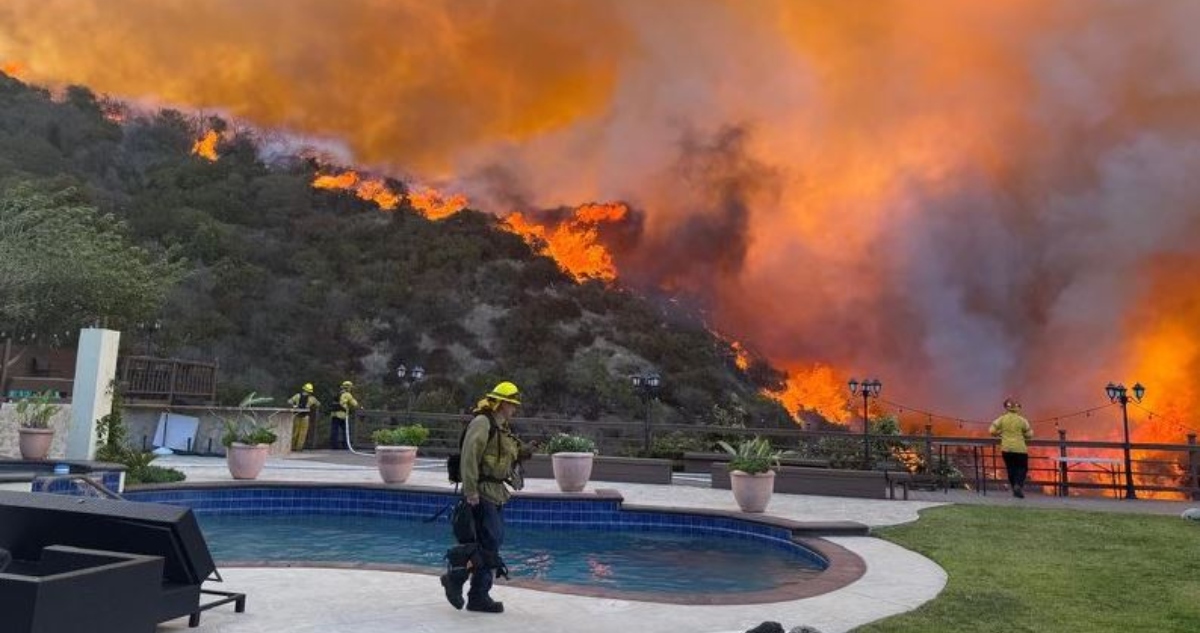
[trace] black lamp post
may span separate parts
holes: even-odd
[[[872,464],[869,440],[869,397],[878,397],[882,388],[882,383],[877,379],[866,379],[860,383],[856,378],[851,378],[848,385],[852,394],[861,393],[863,400],[863,432],[864,454],[864,468],[869,469]]]
[[[644,423],[643,452],[648,456],[650,451],[651,437],[651,423],[652,403],[661,386],[661,376],[657,373],[652,372],[644,375],[634,375],[630,377],[632,385],[646,404]]]
[[[1124,438],[1123,446],[1125,467],[1125,499],[1138,499],[1132,476],[1132,463],[1127,408],[1130,397],[1126,387],[1120,383],[1115,384],[1111,382],[1106,385],[1106,394],[1112,402],[1120,404],[1122,411]],[[1131,390],[1133,399],[1137,402],[1141,402],[1147,389],[1140,383],[1135,383]]]
[[[418,364],[409,369],[405,364],[401,363],[396,370],[396,375],[406,386],[408,392],[407,409],[407,417],[410,423],[412,420],[412,410],[414,402],[415,389],[415,385],[421,381],[425,375],[425,369]]]

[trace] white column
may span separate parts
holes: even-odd
[[[80,334],[72,395],[71,421],[67,439],[66,452],[67,459],[82,460],[93,460],[96,446],[96,421],[111,412],[112,396],[110,385],[115,380],[120,332],[94,328],[84,328]]]

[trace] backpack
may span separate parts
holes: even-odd
[[[458,452],[451,454],[447,459],[447,469],[450,483],[462,484],[461,467],[461,454],[465,441],[465,437],[470,421],[463,427],[457,447]],[[490,412],[483,412],[489,422],[488,442],[490,443],[499,430],[498,426],[494,418]]]

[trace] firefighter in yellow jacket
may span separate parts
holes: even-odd
[[[1020,414],[1021,405],[1015,398],[1009,397],[1004,402],[1005,413],[992,422],[989,429],[991,435],[1000,438],[1001,451],[1013,497],[1024,498],[1023,488],[1025,484],[1028,471],[1028,448],[1026,442],[1033,437],[1032,428],[1027,419]]]
[[[305,411],[296,415],[293,423],[292,446],[292,452],[298,452],[304,449],[307,438],[311,420],[315,416],[320,404],[313,394],[315,389],[312,383],[305,383],[300,392],[293,395],[287,402],[293,408],[301,409]]]
[[[463,552],[471,560],[451,561],[452,570],[440,578],[447,598],[456,609],[463,607],[462,588],[469,576],[470,585],[465,605],[467,610],[488,613],[503,613],[503,604],[490,596],[494,575],[508,576],[499,549],[503,545],[505,527],[502,511],[511,494],[507,486],[520,484],[514,480],[514,469],[527,452],[511,429],[510,422],[521,403],[518,387],[510,382],[501,382],[479,402],[464,435],[460,465],[464,499],[471,512],[474,535],[473,542],[453,549]]]
[[[345,450],[349,448],[347,444],[348,421],[360,405],[351,392],[354,386],[351,381],[344,381],[341,385],[341,390],[336,403],[331,414],[330,437],[330,449],[335,450]]]

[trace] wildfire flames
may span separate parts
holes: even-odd
[[[14,61],[0,61],[0,72],[11,77],[20,77],[23,73],[24,68],[21,63]]]
[[[1135,439],[1180,442],[1200,399],[1190,377],[1200,373],[1200,254],[1200,151],[1200,77],[1197,3],[1051,0],[877,0],[867,12],[851,1],[628,0],[496,3],[293,0],[285,23],[271,10],[235,0],[9,0],[0,7],[0,55],[23,60],[22,79],[49,84],[82,83],[102,93],[228,112],[249,124],[342,140],[355,160],[462,192],[476,208],[502,215],[513,230],[545,247],[572,274],[685,293],[711,316],[711,323],[790,371],[783,402],[841,421],[859,417],[844,384],[851,367],[881,377],[891,398],[987,421],[998,414],[1004,394],[1016,393],[1030,416],[1100,405],[1109,380],[1141,381],[1149,388],[1145,406],[1163,418],[1131,408]],[[345,190],[393,209],[400,198],[380,182],[349,172],[319,176],[314,186]],[[1073,438],[1113,439],[1121,423],[1108,413],[1065,422]],[[408,196],[412,207],[432,218],[462,207],[456,199],[420,193]],[[614,243],[613,209],[636,210],[640,231]],[[621,200],[628,205],[586,205],[563,217],[543,218],[535,209],[572,209],[583,200]],[[394,24],[412,25],[396,39]]]
[[[553,258],[566,270],[579,280],[592,278],[608,281],[616,279],[617,270],[610,253],[600,241],[599,229],[603,224],[624,222],[629,213],[629,208],[621,203],[609,204],[585,204],[573,210],[569,217],[550,226],[534,220],[519,212],[514,212],[505,217],[507,227]]]
[[[431,188],[424,188],[416,191],[410,191],[407,196],[410,205],[430,220],[439,220],[450,216],[466,208],[468,202],[466,196],[457,194],[447,196]]]
[[[393,210],[400,204],[401,196],[393,192],[382,179],[362,179],[356,171],[348,170],[338,174],[317,175],[312,182],[313,188],[332,190],[344,190],[352,192],[361,199],[374,202],[383,210]]]
[[[204,136],[195,142],[192,149],[192,153],[202,157],[210,161],[214,161],[218,160],[217,145],[220,139],[220,135],[215,131],[209,130]]]

